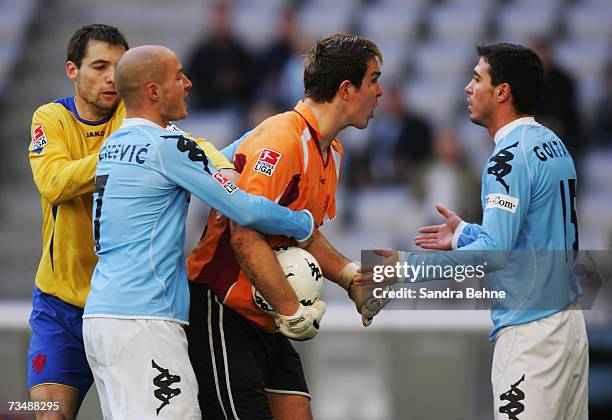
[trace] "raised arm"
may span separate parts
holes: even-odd
[[[308,211],[293,211],[277,204],[263,197],[246,193],[238,188],[211,165],[205,152],[199,147],[195,141],[180,134],[173,134],[162,137],[166,140],[160,143],[160,159],[166,175],[176,183],[240,225],[252,228],[263,233],[273,235],[282,235],[295,238],[299,241],[304,241],[312,235],[315,226],[312,216]]]

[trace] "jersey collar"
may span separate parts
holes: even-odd
[[[523,125],[539,125],[533,117],[524,117],[515,120],[507,124],[499,129],[494,136],[494,143],[497,145],[500,140],[508,135],[513,130],[517,127]]]
[[[55,100],[54,102],[63,105],[66,109],[72,113],[77,120],[86,125],[95,126],[107,123],[111,118],[114,114],[119,104],[111,111],[108,115],[101,119],[96,121],[92,121],[85,119],[80,116],[76,107],[75,96],[71,96]]]
[[[150,126],[156,128],[164,129],[164,128],[149,120],[142,118],[125,118],[122,123],[121,128],[134,126],[141,125],[145,125]]]
[[[304,118],[308,124],[311,130],[315,132],[312,134],[316,133],[316,137],[317,141],[320,137],[320,134],[318,126],[318,122],[316,118],[308,106],[303,102],[305,101],[300,100],[293,109]]]
[[[318,126],[318,122],[316,118],[308,106],[304,102],[303,100],[299,100],[293,110],[300,115],[306,122],[310,131],[311,136],[313,140],[317,145],[317,150],[323,162],[324,167],[326,167],[330,159],[333,141],[329,144],[328,150],[327,159],[323,159],[323,156],[319,146],[320,132]]]

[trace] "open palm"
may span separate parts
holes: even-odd
[[[420,234],[415,237],[415,244],[423,249],[448,250],[452,249],[452,240],[454,232],[462,221],[455,212],[447,209],[438,203],[436,209],[445,219],[445,223],[438,225],[428,226],[419,228],[419,232]]]

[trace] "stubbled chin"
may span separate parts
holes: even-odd
[[[108,113],[112,112],[115,108],[118,102],[119,101],[106,101],[102,103],[99,102],[97,105],[99,109],[107,113]]]

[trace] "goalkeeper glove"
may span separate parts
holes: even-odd
[[[323,301],[319,300],[312,305],[306,306],[300,304],[296,313],[290,316],[278,315],[275,318],[275,322],[280,332],[287,337],[293,340],[299,341],[303,341],[311,339],[317,335],[319,331],[319,323],[325,312],[326,306]]]

